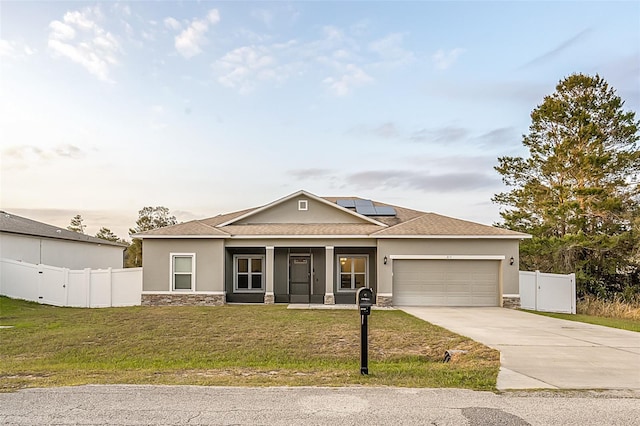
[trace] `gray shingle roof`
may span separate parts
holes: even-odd
[[[4,232],[9,233],[48,238],[75,241],[95,244],[119,246],[125,248],[125,244],[109,241],[50,225],[9,213],[4,211],[0,211],[0,232]]]
[[[509,230],[425,212],[373,201],[375,206],[385,206],[394,207],[396,216],[373,216],[372,219],[387,226],[371,223],[354,224],[350,223],[303,223],[225,224],[263,207],[253,208],[149,231],[140,234],[142,238],[146,236],[153,237],[191,236],[210,237],[259,236],[312,236],[316,235],[337,236],[353,236],[358,235],[369,237],[409,237],[413,236],[426,238],[431,236],[495,238],[528,238],[530,235]],[[357,197],[318,197],[335,204],[340,199],[357,199]]]

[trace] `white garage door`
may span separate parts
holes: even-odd
[[[499,272],[500,262],[493,260],[393,260],[393,305],[416,306],[499,306]]]

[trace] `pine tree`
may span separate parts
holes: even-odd
[[[108,228],[104,227],[101,227],[97,234],[95,236],[98,238],[109,241],[116,242],[123,242],[123,240],[121,239]]]
[[[70,225],[66,228],[70,231],[77,232],[83,234],[86,227],[87,226],[83,224],[83,220],[82,215],[78,214],[72,218],[70,222]]]
[[[521,265],[553,272],[577,272],[581,290],[604,294],[620,290],[620,276],[625,285],[635,280],[633,270],[637,276],[638,259],[631,254],[638,243],[638,233],[633,228],[638,216],[639,187],[636,180],[640,170],[640,151],[638,147],[640,121],[636,121],[634,112],[623,110],[624,102],[601,76],[574,74],[560,81],[553,94],[545,97],[542,103],[532,111],[529,132],[523,139],[523,144],[529,151],[529,157],[500,157],[496,169],[502,176],[503,182],[512,189],[494,196],[493,201],[508,207],[500,213],[504,221],[501,225],[516,230],[531,233],[535,238],[522,244]]]
[[[142,232],[163,227],[177,224],[177,220],[166,207],[159,206],[157,207],[145,207],[139,211],[139,217],[136,223],[136,227],[129,230],[131,234]],[[138,267],[142,266],[142,240],[134,238],[127,250],[126,257],[126,267]]]

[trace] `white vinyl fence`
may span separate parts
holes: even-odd
[[[58,306],[101,308],[106,307],[133,306],[141,304],[142,281],[142,268],[116,269],[103,269],[93,270],[88,268],[83,270],[72,270],[44,265],[38,265],[6,259],[0,259],[0,295]]]
[[[575,274],[562,275],[558,274],[542,273],[538,271],[532,272],[520,271],[519,283],[520,301],[520,308],[539,311],[576,314],[576,289]]]

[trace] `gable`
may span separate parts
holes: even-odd
[[[305,194],[301,194],[273,205],[261,211],[240,220],[234,223],[239,225],[258,224],[284,224],[288,223],[293,224],[317,224],[321,223],[362,224],[371,224],[368,221],[338,207],[333,206],[316,198],[308,196]],[[301,200],[306,202],[306,210],[299,210]]]

